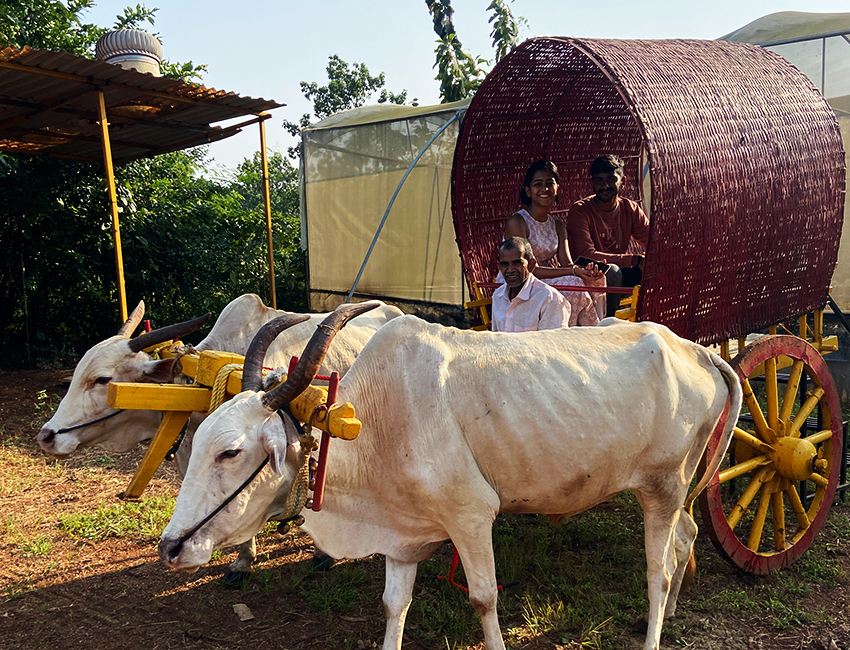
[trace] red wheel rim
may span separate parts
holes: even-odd
[[[760,404],[758,397],[746,401],[741,413],[749,412],[758,421],[757,407],[764,420],[751,425],[739,422],[728,457],[700,497],[700,506],[708,534],[723,557],[743,570],[757,574],[764,574],[791,564],[808,549],[827,516],[839,479],[842,436],[841,412],[836,388],[823,357],[808,342],[793,336],[767,336],[748,346],[730,362],[747,394],[750,376],[764,363],[764,399]],[[796,401],[796,389],[786,395],[770,365],[786,359],[794,361],[788,369],[792,382],[796,372],[804,370],[808,378],[806,406],[801,414],[788,404]],[[819,406],[823,424],[814,432],[794,433],[801,422],[816,413]],[[815,493],[809,505],[799,502],[795,486],[805,480],[809,491]],[[719,442],[719,428],[708,443],[705,458],[713,457]],[[769,397],[771,382],[778,388]],[[811,469],[812,475],[802,478]]]

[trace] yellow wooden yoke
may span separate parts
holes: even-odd
[[[108,406],[115,408],[165,411],[163,419],[127,489],[119,497],[124,498],[136,498],[140,496],[178,437],[193,411],[208,414],[213,396],[213,386],[221,370],[228,372],[225,387],[225,400],[241,392],[242,369],[225,369],[227,365],[244,363],[244,356],[216,351],[204,351],[199,354],[183,355],[180,360],[184,374],[195,379],[193,385],[186,385],[111,382],[108,387]],[[344,440],[354,440],[359,434],[362,425],[355,417],[354,406],[348,402],[329,406],[327,416],[321,422],[312,417],[316,408],[326,403],[328,391],[326,387],[310,385],[305,391],[290,403],[290,411],[300,422],[310,422],[314,427]],[[163,358],[175,355],[170,351],[159,350]]]

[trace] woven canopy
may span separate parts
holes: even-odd
[[[44,155],[96,162],[103,160],[97,91],[103,92],[110,127],[112,159],[118,163],[216,141],[239,133],[242,126],[269,117],[263,112],[283,105],[272,100],[256,99],[130,70],[112,64],[76,56],[60,51],[7,47],[0,50],[0,150],[17,153]],[[257,116],[244,123],[222,127],[214,123],[247,116]]]
[[[491,282],[496,273],[496,253],[507,217],[516,210],[520,186],[529,163],[545,157],[558,164],[561,180],[559,217],[565,219],[572,202],[591,194],[589,164],[598,154],[618,154],[626,163],[626,196],[643,202],[652,223],[637,318],[663,323],[680,335],[705,344],[744,335],[824,305],[837,256],[843,216],[845,172],[842,143],[834,113],[810,80],[779,56],[756,46],[728,42],[684,40],[632,41],[549,37],[528,40],[495,66],[478,91],[467,114],[456,152],[453,174],[453,206],[456,231],[468,282]]]

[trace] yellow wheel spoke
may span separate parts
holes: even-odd
[[[765,370],[765,380],[767,411],[767,425],[774,431],[779,431],[778,387],[777,382],[776,357],[773,357],[766,360],[764,364]]]
[[[770,445],[762,441],[736,426],[733,431],[733,435],[735,439],[759,451],[764,454],[771,454],[774,450]]]
[[[807,529],[811,523],[795,488],[792,486],[784,491],[795,514],[799,525],[803,529]]]
[[[824,389],[818,386],[807,399],[795,416],[794,421],[788,433],[789,436],[798,437],[800,429],[802,425],[817,405],[820,399],[824,394]]]
[[[749,379],[743,380],[743,392],[746,404],[753,418],[756,432],[760,438],[766,442],[771,443],[775,442],[775,434],[768,426],[767,422],[750,384]]]
[[[780,489],[772,494],[772,513],[774,533],[774,546],[777,551],[783,551],[786,547],[785,528],[784,505],[783,493]]]
[[[833,433],[830,429],[826,429],[805,437],[804,439],[814,445],[819,443],[824,442],[832,438]]]
[[[801,378],[802,373],[804,366],[804,362],[798,359],[794,361],[792,368],[790,372],[788,381],[779,418],[786,423],[790,418],[793,407],[796,400],[797,392]]]
[[[747,473],[758,467],[771,463],[771,459],[763,455],[761,455],[737,464],[719,473],[719,481],[721,484]]]
[[[766,485],[760,494],[758,506],[753,520],[747,545],[747,548],[754,552],[758,551],[760,541],[769,506],[771,502],[771,494],[770,485]]]
[[[806,479],[811,481],[821,488],[826,488],[828,485],[828,479],[816,473],[812,473],[812,475]]]
[[[733,530],[747,509],[750,503],[763,485],[767,481],[771,480],[776,471],[769,467],[762,467],[753,477],[750,483],[745,491],[731,511],[727,518],[727,522],[730,528]]]

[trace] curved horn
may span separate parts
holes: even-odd
[[[143,334],[129,341],[129,345],[132,352],[138,352],[148,347],[170,340],[181,337],[198,329],[210,318],[211,314],[209,312],[204,315],[189,321],[174,324],[154,330],[148,333]]]
[[[309,320],[310,316],[305,314],[288,313],[273,319],[261,327],[254,336],[246,354],[243,367],[242,390],[260,391],[262,387],[262,372],[265,355],[270,345],[281,332],[299,323]]]
[[[335,335],[349,320],[381,305],[378,300],[355,304],[343,304],[332,313],[320,324],[308,343],[303,354],[294,370],[284,383],[264,395],[262,400],[265,407],[275,411],[281,408],[303,392],[315,376]]]
[[[117,335],[122,336],[129,339],[141,321],[144,315],[145,307],[144,302],[140,301],[128,318],[118,331]]]

